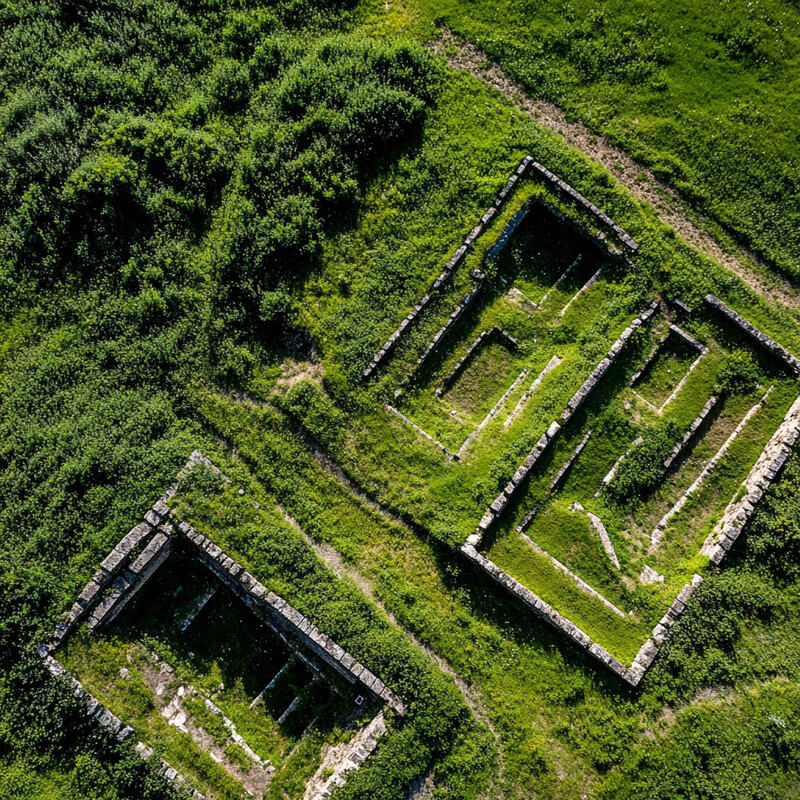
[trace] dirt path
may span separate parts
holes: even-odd
[[[737,275],[755,292],[774,302],[780,303],[795,310],[800,310],[800,296],[789,282],[767,271],[767,267],[753,254],[739,248],[736,254],[726,252],[710,233],[688,215],[685,202],[675,189],[660,181],[651,170],[638,163],[622,150],[589,131],[582,122],[569,122],[560,107],[547,101],[528,97],[523,87],[511,81],[499,66],[491,62],[487,55],[470,44],[461,41],[445,28],[441,38],[431,48],[445,57],[452,68],[466,71],[506,96],[519,108],[532,116],[541,124],[560,133],[567,142],[607,168],[629,192],[639,200],[652,206],[661,220],[674,228],[681,238],[694,247],[720,263]]]
[[[329,544],[316,541],[305,532],[297,521],[279,506],[286,520],[296,528],[317,553],[333,570],[340,577],[346,577],[354,581],[374,603],[380,607],[392,624],[397,625],[409,638],[413,645],[430,657],[442,671],[453,679],[465,701],[477,718],[489,728],[495,740],[498,750],[498,777],[501,782],[504,775],[504,762],[502,742],[491,721],[480,697],[464,679],[453,669],[449,663],[421,641],[405,627],[400,624],[394,615],[377,596],[372,582],[355,568],[345,563],[337,550]],[[388,521],[408,529],[410,534],[415,534],[409,526],[367,495],[349,479],[343,469],[323,451],[309,443],[313,455],[322,466],[351,493],[359,498],[365,505],[381,514]]]

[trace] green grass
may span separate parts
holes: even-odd
[[[693,347],[680,337],[671,333],[667,340],[659,347],[653,359],[647,366],[636,383],[634,388],[644,399],[658,408],[665,402],[684,376],[692,364],[701,354]]]
[[[162,799],[166,791],[127,750],[105,742],[25,653],[46,636],[103,556],[160,493],[195,446],[213,453],[249,494],[194,500],[187,514],[408,697],[413,710],[342,793],[344,799],[397,800],[411,780],[429,772],[445,800],[578,796],[772,798],[797,796],[796,721],[791,690],[749,701],[753,689],[797,683],[797,466],[793,462],[722,570],[708,569],[693,554],[797,389],[761,358],[765,385],[777,380],[775,399],[663,542],[664,587],[636,588],[637,614],[650,625],[692,570],[703,569],[707,580],[638,691],[632,693],[459,559],[454,551],[546,426],[647,297],[680,297],[698,309],[687,330],[717,344],[664,415],[685,427],[712,391],[720,356],[743,342],[702,310],[701,297],[711,290],[794,352],[800,352],[797,306],[766,301],[676,236],[605,171],[476,78],[448,71],[409,82],[426,90],[427,115],[406,85],[388,99],[358,54],[366,33],[393,47],[402,36],[428,42],[437,17],[487,50],[536,96],[548,97],[631,152],[688,197],[726,248],[744,242],[766,259],[752,268],[769,283],[769,270],[797,271],[796,138],[791,117],[797,70],[797,11],[775,0],[667,5],[424,1],[359,3],[354,13],[306,4],[192,8],[154,0],[143,4],[101,3],[91,11],[16,3],[4,17],[2,63],[3,286],[0,511],[0,795]],[[625,226],[643,245],[631,266],[608,270],[548,338],[541,333],[592,271],[589,261],[531,317],[495,292],[431,365],[430,382],[453,361],[483,313],[538,340],[513,367],[541,368],[555,351],[565,358],[508,431],[499,416],[473,444],[462,464],[453,464],[381,408],[461,296],[494,235],[529,196],[588,221],[539,183],[525,181],[472,255],[374,381],[364,385],[360,374],[527,152],[550,167]],[[608,522],[627,577],[636,576],[642,557],[624,536],[632,512],[593,500],[597,482],[652,413],[631,400],[631,419],[610,416],[576,464],[558,503],[579,495]],[[572,236],[537,239],[533,224],[509,248],[489,280],[504,277],[538,301],[575,252]],[[332,546],[400,624],[397,630],[353,582],[335,580],[300,534],[274,513],[253,514],[253,497],[270,510],[276,498],[316,541]],[[526,567],[554,601],[575,607],[612,647],[619,647],[617,623],[534,564]],[[344,63],[357,75],[341,99],[327,97],[286,119],[280,105],[309,69],[340,88]],[[285,759],[272,794],[298,796],[324,737],[314,730]],[[277,381],[283,370],[319,354],[324,393],[307,406]],[[361,489],[413,525],[404,529],[359,501],[313,458],[313,436]],[[530,491],[532,500],[596,418],[587,412],[571,424]],[[461,695],[409,641],[408,632],[450,664],[487,727],[475,721]],[[654,517],[714,449],[698,445],[682,477],[646,500]],[[597,564],[575,530],[561,542],[555,525],[548,532],[578,572]],[[248,738],[249,687],[234,679],[224,709]],[[410,391],[406,399],[426,426],[447,422]],[[399,49],[385,61],[425,72],[418,53]],[[694,715],[693,697],[724,685],[732,690]],[[370,125],[377,116],[403,132],[392,145]],[[333,28],[345,36],[326,45],[335,65],[325,64],[317,40]],[[622,370],[624,383],[653,342],[642,341]],[[214,768],[188,752],[180,754],[187,774]],[[347,156],[362,132],[373,147],[361,161]],[[598,395],[597,417],[618,399],[611,384]],[[232,401],[230,391],[265,402],[259,410]],[[347,100],[375,101],[361,118]],[[735,419],[732,403],[714,437]],[[131,715],[146,707],[133,691]]]
[[[408,8],[422,35],[432,35],[434,18],[482,48],[535,96],[544,96],[566,109],[570,117],[583,119],[591,131],[603,134],[679,188],[690,201],[736,238],[742,238],[780,269],[796,273],[798,245],[796,220],[790,188],[797,180],[798,141],[791,135],[787,110],[778,110],[781,96],[797,91],[796,65],[800,59],[800,14],[779,0],[762,0],[751,5],[739,0],[720,6],[710,2],[683,2],[657,6],[645,3],[567,3],[557,8],[544,2],[521,4],[506,0],[489,6],[445,0],[421,0]]]

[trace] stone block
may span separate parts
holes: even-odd
[[[523,463],[523,465],[519,467],[512,477],[510,482],[517,486],[522,482],[529,471],[527,467]]]
[[[686,585],[678,592],[677,599],[685,604],[691,596],[693,592],[693,587],[690,585]]]
[[[350,671],[352,675],[358,678],[364,672],[365,668],[359,661],[355,661],[351,667],[350,666]]]
[[[129,726],[125,726],[121,728],[117,735],[117,739],[122,742],[125,741],[135,734],[135,732],[133,728]]]
[[[121,567],[125,560],[127,555],[115,549],[113,549],[101,563],[101,566],[111,575],[115,574]]]
[[[499,516],[502,512],[506,506],[508,502],[508,498],[504,495],[500,495],[491,503],[490,508],[495,515],[495,516]]]
[[[91,605],[95,600],[101,591],[101,587],[93,581],[92,581],[86,585],[77,599],[77,603],[85,608]]]
[[[557,435],[561,428],[561,426],[557,421],[552,422],[547,431],[547,439],[550,440],[554,438]]]
[[[371,689],[377,680],[377,677],[365,668],[359,676],[359,681],[367,688]]]
[[[167,505],[163,501],[159,500],[153,505],[152,509],[162,520],[169,515],[169,509]]]
[[[490,526],[494,520],[494,515],[490,512],[486,512],[478,524],[478,530],[485,532]]]

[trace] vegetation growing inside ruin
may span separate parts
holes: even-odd
[[[487,3],[146,0],[141,3],[25,0],[0,4],[0,608],[0,798],[173,798],[175,790],[88,719],[65,687],[46,677],[34,652],[111,547],[163,490],[195,447],[209,453],[235,481],[229,490],[209,480],[187,487],[182,511],[382,676],[412,707],[338,796],[396,800],[416,778],[430,775],[439,798],[675,797],[786,798],[800,793],[797,614],[800,609],[800,466],[794,457],[721,569],[707,569],[694,555],[722,501],[731,497],[798,390],[795,381],[711,316],[700,313],[690,333],[714,345],[667,413],[683,431],[715,390],[725,397],[691,450],[684,475],[699,471],[746,412],[775,383],[769,400],[651,562],[668,583],[636,588],[637,618],[624,622],[510,544],[510,533],[592,424],[595,434],[528,535],[627,611],[643,555],[624,553],[631,511],[593,495],[603,476],[637,434],[623,412],[627,380],[655,342],[646,339],[558,445],[493,545],[509,550],[508,569],[526,570],[627,657],[659,616],[687,575],[701,568],[705,581],[639,689],[630,691],[458,558],[455,551],[538,437],[646,299],[679,297],[697,310],[710,290],[797,355],[800,350],[794,289],[770,301],[770,274],[797,272],[797,146],[790,117],[796,71],[798,11],[776,0],[722,4],[603,4]],[[416,385],[393,397],[425,345],[473,283],[470,277],[506,221],[532,196],[592,227],[593,223],[534,180],[523,183],[373,382],[362,382],[361,373],[528,152],[618,220],[642,245],[630,267],[611,269],[557,324],[547,325],[507,294],[512,285],[536,304],[582,248],[570,233],[542,242],[540,224],[521,229],[487,279],[491,290]],[[536,96],[548,97],[626,150],[674,187],[727,247],[742,242],[764,259],[755,270],[760,295],[681,239],[607,172],[476,78],[446,66],[457,45],[426,51],[445,25],[482,48]],[[433,390],[479,331],[496,324],[520,334],[521,347],[463,377],[484,396],[467,409],[472,426],[528,363],[532,380],[557,350],[565,359],[545,380],[540,396],[503,435],[500,416],[457,465],[382,408],[390,401],[447,444],[460,445],[466,435],[433,400]],[[562,527],[571,503],[588,495],[621,555],[624,576],[616,574],[585,524]],[[323,734],[292,754],[272,793],[296,798]],[[592,273],[588,261],[546,301],[549,323]],[[655,521],[682,486],[666,481],[641,501]],[[147,717],[147,696],[126,687],[117,700],[132,722]],[[185,768],[215,771],[214,763],[187,748]],[[672,385],[661,373],[654,398]],[[219,793],[237,791],[219,776]]]

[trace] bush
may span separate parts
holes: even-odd
[[[642,442],[631,450],[619,465],[613,478],[605,487],[604,492],[616,502],[623,504],[632,502],[642,497],[658,485],[664,473],[664,462],[669,455],[679,432],[675,422],[668,422],[662,426],[651,428],[642,435]]]
[[[722,394],[746,394],[752,391],[759,385],[761,378],[761,373],[757,362],[752,354],[748,350],[737,349],[730,353],[726,358],[720,370],[718,377],[716,391]]]

